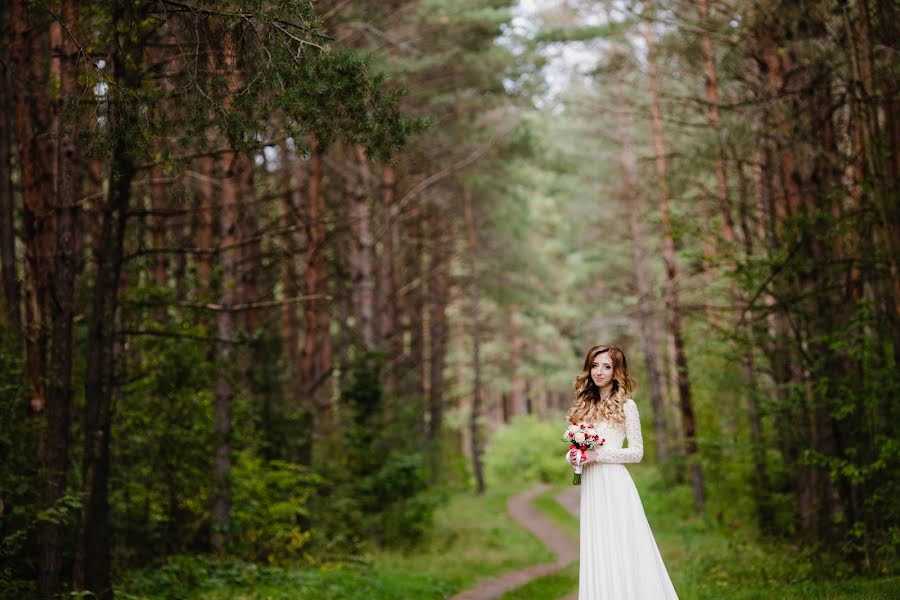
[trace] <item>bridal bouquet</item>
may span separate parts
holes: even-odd
[[[586,451],[589,449],[598,448],[604,445],[606,438],[601,438],[593,423],[574,423],[566,429],[561,439],[566,442],[570,443],[569,448],[579,450],[574,470],[573,485],[581,485],[582,462],[586,459]]]

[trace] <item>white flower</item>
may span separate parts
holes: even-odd
[[[579,431],[579,432],[575,434],[574,439],[578,444],[582,444],[585,442],[586,438],[585,434],[583,432]]]

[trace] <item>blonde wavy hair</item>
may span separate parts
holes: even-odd
[[[624,404],[631,396],[636,386],[636,382],[629,373],[625,356],[620,348],[610,345],[598,345],[591,348],[586,355],[582,372],[576,378],[574,384],[575,398],[567,414],[567,421],[574,423],[607,421],[614,425],[623,425],[625,420]],[[613,375],[612,392],[606,400],[601,400],[600,391],[590,374],[593,363],[596,357],[607,352],[613,363]]]

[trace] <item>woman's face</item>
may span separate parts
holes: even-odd
[[[613,376],[613,362],[608,352],[596,355],[593,361],[591,369],[591,375],[592,379],[597,386],[601,388],[612,384]]]

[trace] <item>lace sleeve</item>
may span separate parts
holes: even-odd
[[[610,448],[602,447],[598,450],[594,450],[595,460],[602,463],[637,463],[641,461],[643,456],[643,442],[640,425],[639,413],[636,405],[633,400],[629,400],[624,404],[626,436],[628,443],[628,448]]]

